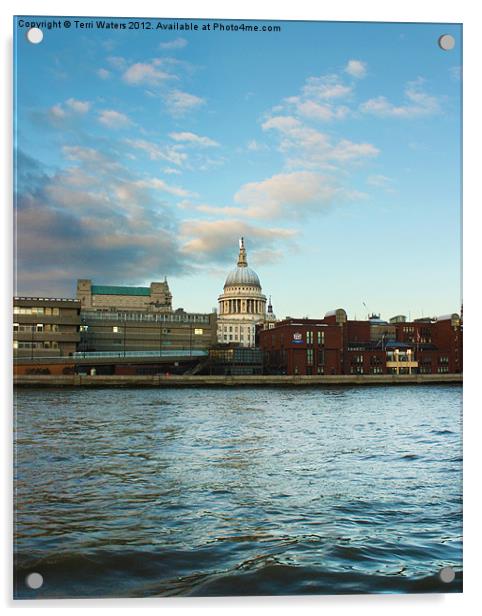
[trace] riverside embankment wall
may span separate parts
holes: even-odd
[[[173,376],[157,375],[153,376],[83,375],[19,375],[14,377],[14,386],[23,387],[152,387],[156,388],[197,387],[284,387],[350,385],[407,385],[449,383],[462,383],[462,374],[416,374],[414,375],[345,375],[303,376],[202,376],[198,375],[190,376]]]

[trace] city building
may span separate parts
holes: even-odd
[[[139,287],[104,285],[93,285],[91,279],[78,279],[77,284],[77,298],[81,303],[82,309],[116,311],[146,311],[158,313],[167,313],[172,312],[172,298],[167,281],[161,282],[151,282],[150,287]]]
[[[205,372],[214,375],[232,376],[247,375],[259,375],[263,374],[263,354],[261,350],[257,348],[250,348],[238,346],[227,347],[226,345],[220,345],[210,349],[208,362],[206,363]]]
[[[72,299],[60,298],[14,297],[13,302],[13,358],[26,358],[33,359],[41,357],[59,357],[70,356],[77,350],[77,346],[80,340],[80,301]]]
[[[217,316],[215,312],[207,314],[195,313],[188,313],[181,309],[168,313],[126,310],[122,312],[91,310],[82,310],[81,315],[79,353],[83,355],[90,353],[116,353],[120,356],[132,355],[136,352],[158,354],[164,354],[168,352],[181,351],[188,353],[201,350],[206,351],[216,342],[217,332]]]
[[[459,315],[452,314],[433,319],[408,322],[405,317],[398,316],[388,322],[384,321],[377,315],[373,315],[367,320],[348,320],[346,313],[342,308],[327,313],[323,319],[298,319],[288,318],[278,323],[271,329],[259,331],[259,344],[265,355],[265,374],[311,375],[316,374],[412,374],[462,373],[462,324]]]
[[[276,319],[270,302],[268,315],[266,311],[266,297],[262,292],[260,281],[255,271],[248,267],[247,254],[243,237],[239,243],[239,254],[236,267],[228,274],[224,286],[223,292],[218,299],[219,306],[218,317],[218,342],[227,344],[235,343],[243,347],[254,347],[256,340],[256,326],[268,322],[274,324]]]

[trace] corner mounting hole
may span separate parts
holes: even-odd
[[[27,31],[26,36],[28,41],[33,44],[39,44],[43,39],[43,33],[41,29],[36,27],[32,27]]]
[[[452,35],[446,34],[444,34],[439,37],[438,42],[440,48],[445,51],[449,51],[453,49],[455,45],[455,39]]]
[[[442,568],[439,574],[441,581],[445,583],[451,583],[455,578],[455,572],[453,568],[449,566]]]
[[[35,590],[40,588],[43,584],[43,576],[36,572],[34,572],[27,575],[25,582],[26,580],[26,585],[30,588]]]

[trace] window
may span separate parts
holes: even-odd
[[[13,330],[14,332],[18,332],[19,330],[19,324],[17,323],[13,323]]]
[[[201,328],[195,328],[194,330],[194,334],[197,335],[203,335],[203,329]]]
[[[44,331],[44,327],[43,324],[37,324],[36,327],[36,331],[38,332],[42,332]]]
[[[113,333],[119,333],[120,329],[118,326],[113,326],[112,329]]]
[[[317,339],[318,345],[324,345],[324,331],[318,330],[317,335]]]
[[[42,307],[24,307],[14,306],[13,313],[16,314],[30,315],[39,314],[44,314],[44,308]]]
[[[311,331],[307,331],[306,334],[306,340],[307,344],[313,344],[313,332]]]
[[[313,349],[307,349],[307,365],[311,366],[312,364],[313,366]]]
[[[19,344],[17,340],[14,340],[13,343],[13,347],[14,349],[18,349],[19,348]]]

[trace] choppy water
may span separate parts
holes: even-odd
[[[462,509],[461,386],[436,385],[314,389],[144,390],[16,390],[16,436],[15,595],[19,597],[88,597],[399,592],[454,592],[462,588]],[[26,588],[25,576],[35,570],[44,576],[44,586],[36,591]],[[441,583],[437,572],[445,565],[455,566],[456,580],[450,584]]]

